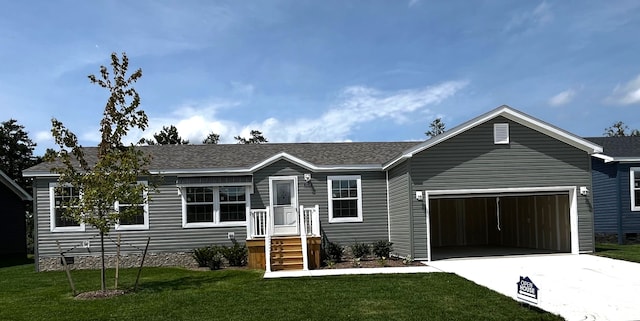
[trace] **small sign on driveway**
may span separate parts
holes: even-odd
[[[538,303],[538,293],[539,289],[532,281],[528,276],[520,276],[520,280],[517,283],[517,298],[527,303],[537,305]]]

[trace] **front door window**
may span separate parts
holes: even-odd
[[[298,231],[298,214],[296,210],[297,198],[296,200],[295,179],[283,179],[272,180],[271,192],[273,213],[274,235],[295,235]]]

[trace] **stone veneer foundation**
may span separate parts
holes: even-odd
[[[148,253],[145,259],[144,266],[149,267],[184,267],[191,268],[199,266],[190,252],[161,252],[159,253]],[[78,255],[74,256],[74,264],[69,265],[70,269],[76,270],[81,269],[99,269],[101,265],[101,259],[99,254],[97,255]],[[56,257],[40,257],[38,261],[38,267],[39,271],[49,271],[64,270],[59,256]],[[129,254],[125,255],[121,255],[119,262],[120,268],[128,268],[139,267],[141,262],[142,254]],[[115,268],[116,262],[116,255],[105,255],[107,268]]]

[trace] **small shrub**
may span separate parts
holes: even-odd
[[[381,240],[374,242],[372,246],[374,255],[379,258],[385,258],[390,257],[390,252],[392,251],[392,247],[393,243],[385,240]]]
[[[333,261],[334,263],[342,261],[343,253],[344,252],[343,248],[339,243],[329,242],[324,250],[325,250],[325,256],[326,256],[328,260],[326,261]]]
[[[358,243],[357,241],[352,245],[350,246],[352,253],[352,255],[356,258],[361,258],[369,254],[370,254],[370,248],[369,244],[363,243]]]
[[[221,247],[221,252],[224,257],[228,262],[230,266],[243,266],[247,264],[248,252],[245,243],[239,243],[233,239],[233,245],[230,247],[224,247],[226,246]]]
[[[353,258],[352,261],[352,266],[355,268],[359,268],[361,267],[360,258]]]
[[[221,253],[217,252],[211,258],[208,265],[211,270],[217,270],[221,268],[222,266],[223,260],[223,256]]]
[[[404,265],[408,265],[412,263],[413,261],[414,263],[414,260],[411,255],[409,255],[405,257],[402,261]]]
[[[211,247],[208,246],[194,249],[193,256],[195,260],[196,260],[200,268],[201,267],[208,267],[211,260],[215,253],[213,252]]]
[[[386,257],[382,257],[377,260],[377,262],[378,266],[383,267],[387,266],[387,259]]]

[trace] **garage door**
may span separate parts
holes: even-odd
[[[554,252],[571,252],[570,193],[556,193],[517,194],[477,195],[463,197],[454,195],[436,196],[429,199],[429,208],[430,244],[432,250],[445,247],[466,247],[481,246],[504,247],[541,250],[546,250]]]

